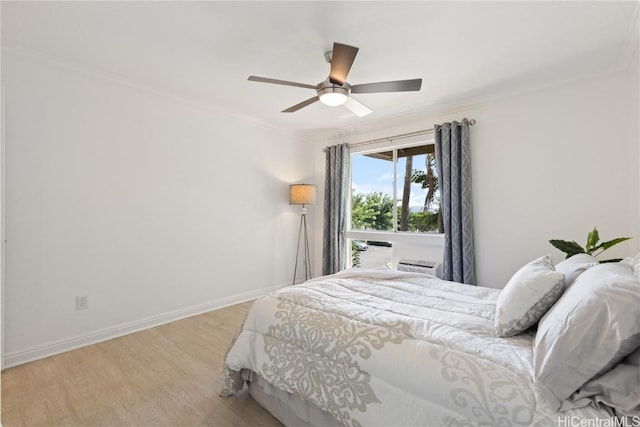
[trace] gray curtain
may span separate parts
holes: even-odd
[[[347,143],[333,146],[326,147],[325,152],[326,157],[324,199],[323,253],[323,260],[322,271],[323,275],[332,274],[344,269],[346,265],[346,244],[345,240],[346,216],[346,209],[349,192],[350,162],[349,149]]]
[[[440,213],[442,217],[445,237],[444,257],[442,267],[442,279],[469,284],[475,284],[473,228],[471,187],[471,165],[469,135],[469,123],[467,119],[463,119],[461,123],[455,122],[436,125],[434,129],[437,167],[440,181],[441,201]]]

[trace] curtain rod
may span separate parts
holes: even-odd
[[[375,139],[373,140],[363,141],[350,144],[346,144],[350,148],[357,147],[367,145],[388,141],[406,138],[416,136],[432,134],[435,131],[432,129],[426,129],[428,130],[423,130],[409,133],[401,134],[389,137]],[[469,119],[469,125],[471,126],[475,125],[476,121],[475,119]],[[326,148],[321,151],[326,152]]]

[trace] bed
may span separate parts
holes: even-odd
[[[247,385],[252,396],[286,426],[563,426],[571,426],[575,420],[617,420],[615,409],[589,395],[582,396],[560,409],[546,387],[537,383],[534,352],[536,329],[525,325],[522,332],[506,337],[496,336],[496,307],[502,291],[444,281],[429,275],[391,270],[348,269],[334,275],[317,278],[300,285],[284,288],[255,301],[228,350],[223,371],[225,385],[220,395],[230,396]]]

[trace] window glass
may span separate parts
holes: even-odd
[[[362,155],[358,154],[352,156],[352,170],[351,229],[356,230],[394,231],[393,215],[394,203],[393,199],[394,177],[394,170],[393,159],[381,158],[375,155],[367,154]]]
[[[356,239],[350,240],[351,250],[351,267],[374,268],[386,267],[389,268],[392,266],[392,248],[390,242],[380,241],[368,241]]]
[[[398,230],[412,232],[438,232],[439,192],[436,173],[435,154],[426,150],[432,149],[432,146],[424,146],[414,154],[406,154],[399,150],[398,157],[398,178],[397,182],[398,190]]]
[[[427,233],[440,231],[439,206],[440,198],[433,143],[423,143],[418,145],[391,148],[352,154],[351,181],[352,186],[351,201],[351,217],[349,246],[352,266],[365,268],[378,267],[391,267],[393,262],[392,238],[387,234],[376,234],[376,232]]]
[[[351,230],[374,231],[438,232],[439,189],[436,170],[434,148],[432,144],[351,155],[352,156]]]

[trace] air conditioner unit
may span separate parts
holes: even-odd
[[[440,263],[433,261],[417,260],[401,259],[398,263],[397,269],[400,271],[415,272],[433,275],[434,276],[438,276]]]

